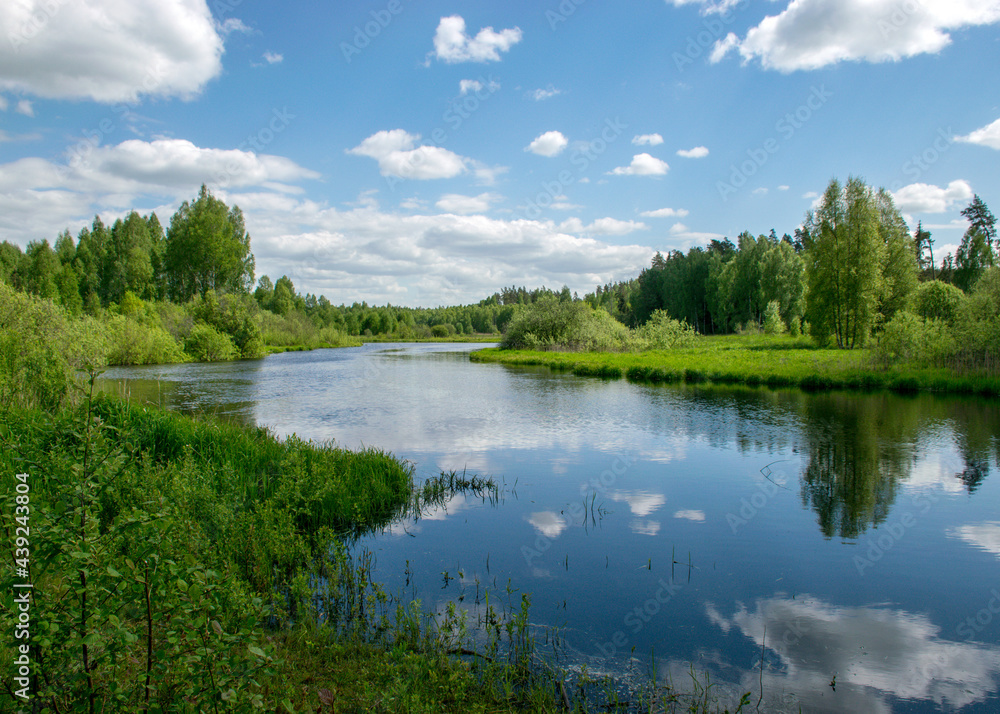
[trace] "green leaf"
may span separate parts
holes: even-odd
[[[122,577],[121,573],[112,566],[108,564],[107,569],[108,574],[115,578]]]
[[[266,657],[265,653],[257,646],[252,644],[247,647],[250,653],[260,658],[264,658]]]

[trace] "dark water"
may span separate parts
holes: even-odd
[[[442,610],[449,601],[469,610],[478,591],[531,593],[531,625],[559,629],[561,665],[622,675],[650,670],[684,688],[691,670],[721,684],[716,694],[763,693],[767,711],[848,712],[1000,711],[1000,406],[996,400],[880,394],[808,394],[800,391],[645,386],[468,362],[466,345],[368,345],[362,348],[285,354],[249,362],[118,369],[106,373],[135,399],[156,401],[182,411],[208,411],[308,438],[382,447],[414,463],[419,478],[455,468],[493,477],[505,490],[499,504],[461,495],[417,520],[399,523],[367,540],[389,591],[403,591],[407,563],[412,574],[408,588],[429,609]]]

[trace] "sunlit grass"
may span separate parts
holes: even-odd
[[[529,366],[545,366],[579,375],[609,378],[626,378],[632,381],[649,383],[704,382],[813,389],[889,389],[902,392],[925,390],[991,395],[1000,394],[1000,381],[994,377],[971,374],[958,374],[949,369],[894,365],[882,370],[871,365],[864,350],[845,350],[817,347],[806,337],[754,335],[702,336],[694,346],[641,352],[569,352],[484,349],[471,354],[472,361]]]

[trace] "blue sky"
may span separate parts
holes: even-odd
[[[98,213],[108,223],[133,208],[167,219],[203,183],[246,215],[259,275],[290,276],[300,291],[324,294],[333,301],[428,306],[476,301],[507,285],[570,287],[582,294],[598,284],[635,277],[657,251],[680,250],[739,233],[793,232],[831,178],[855,175],[892,190],[912,229],[920,219],[932,232],[938,260],[958,245],[966,224],[959,213],[976,193],[1000,213],[1000,0],[636,0],[627,4],[580,0],[491,3],[396,0],[343,3],[265,3],[258,0],[16,0],[0,7],[0,239],[24,245],[69,228],[74,235]]]

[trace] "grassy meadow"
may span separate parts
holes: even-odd
[[[989,395],[1000,395],[1000,378],[979,372],[963,372],[947,367],[930,367],[905,363],[885,365],[876,363],[868,351],[817,347],[809,337],[759,334],[750,335],[700,336],[691,343],[666,349],[622,352],[606,351],[511,350],[487,349],[474,352],[470,358],[475,362],[547,367],[583,376],[621,378],[648,383],[704,382],[813,389],[889,389],[902,392],[924,390]]]

